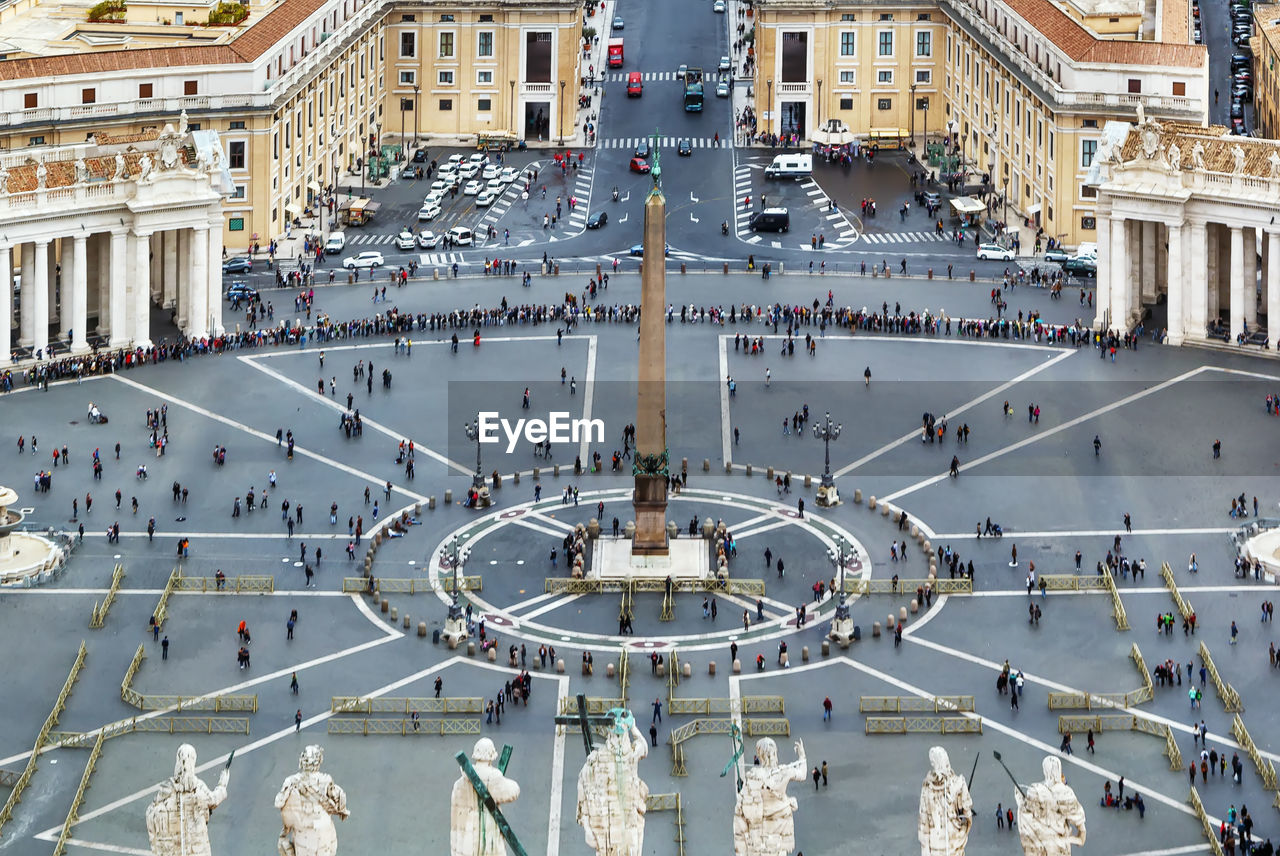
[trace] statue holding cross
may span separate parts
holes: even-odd
[[[463,772],[454,785],[451,796],[450,856],[506,856],[509,843],[517,856],[526,856],[525,851],[503,816],[500,805],[516,801],[520,795],[519,785],[504,774],[510,755],[510,747],[505,747],[501,758],[490,738],[481,738],[475,743],[471,760],[459,751],[455,757]]]
[[[577,821],[584,829],[586,844],[599,856],[642,856],[645,816],[647,809],[648,787],[638,775],[638,762],[647,756],[648,743],[637,727],[630,710],[615,708],[608,712],[613,721],[604,744],[593,748],[581,770],[578,781]]]

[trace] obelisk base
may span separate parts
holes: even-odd
[[[667,483],[665,476],[639,475],[635,477],[633,503],[636,517],[635,532],[632,542],[632,556],[664,556],[669,554],[668,534],[666,529]]]

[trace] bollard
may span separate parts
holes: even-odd
[[[548,269],[548,264],[544,261],[541,265],[541,275],[546,277]]]
[[[918,526],[914,524],[912,524],[909,531],[912,538],[919,539],[920,534]]]
[[[560,464],[556,463],[553,467],[553,476],[557,478],[560,476]]]
[[[733,470],[733,466],[732,461],[725,461],[725,471],[726,475],[731,475]]]
[[[686,263],[682,261],[680,265],[680,274],[687,274]]]
[[[688,468],[688,461],[687,457],[684,457],[680,460],[682,461],[681,466],[681,473],[687,472]]]
[[[557,262],[554,267],[554,275],[559,277],[560,273],[560,264]]]
[[[394,607],[390,609],[390,621],[394,622],[398,620],[398,609]]]
[[[873,265],[872,268],[873,278],[877,278],[879,275],[879,268]]]
[[[657,676],[661,678],[665,676],[665,662],[659,662],[656,668],[656,672]]]
[[[716,662],[711,660],[708,664],[708,675],[714,677],[716,673]]]
[[[390,608],[389,600],[383,597],[380,604],[380,611],[383,613],[388,613]]]
[[[703,465],[703,472],[710,472],[710,461],[708,458],[704,458]]]
[[[827,639],[823,639],[821,645],[822,656],[826,657],[830,655],[830,641]]]
[[[932,553],[932,548],[931,541],[926,540],[923,542],[922,549],[927,553]]]
[[[433,280],[439,280],[440,276],[440,272],[438,268],[433,268]]]
[[[802,662],[808,662],[810,658],[809,653],[809,648],[807,645],[802,647]]]
[[[862,493],[861,489],[855,489],[853,496],[854,496],[854,504],[861,504],[862,500]]]
[[[723,265],[723,272],[726,276],[729,272],[729,264],[730,263],[726,262]]]
[[[887,504],[882,504],[881,508],[881,512],[882,516],[887,518],[891,512],[891,507]]]
[[[931,280],[933,277],[933,269],[929,267],[927,278]]]
[[[532,477],[535,481],[539,480],[540,476],[540,467],[535,466],[532,470]]]
[[[886,628],[892,628],[896,625],[896,620],[893,613],[889,613],[887,617],[886,624]],[[905,610],[903,616],[905,619]]]
[[[773,466],[769,466],[766,470],[766,479],[772,482],[775,478],[775,474]]]
[[[467,656],[474,656],[476,652],[476,643],[473,641],[468,641],[467,646]]]
[[[884,276],[886,279],[891,278],[891,274],[889,269],[884,267],[883,272]]]
[[[971,269],[969,273],[969,280],[972,282],[976,281],[975,280],[975,271]]]
[[[433,511],[436,507],[436,496],[432,495],[428,497],[428,509]]]
[[[519,471],[515,471],[512,475],[512,480],[513,484],[519,484],[520,479],[520,475]]]
[[[556,670],[558,674],[564,674],[566,670],[565,669],[565,664],[563,658],[559,658],[556,663]]]
[[[868,507],[871,511],[875,509],[877,504],[876,497],[873,495],[869,497],[868,503]]]
[[[450,505],[452,502],[452,489],[446,489],[444,495],[444,502],[446,506]]]
[[[749,463],[745,465],[745,474],[747,477],[751,477],[753,473],[753,465]]]
[[[899,607],[899,612],[898,617],[900,621],[906,621],[908,617],[907,609],[904,605],[904,607]]]
[[[417,635],[421,638],[425,638],[427,635],[427,626],[425,621],[418,623],[418,628]]]
[[[778,274],[780,275],[784,274],[785,270],[785,263],[780,261],[778,264]]]
[[[606,665],[606,677],[610,679],[614,678],[615,674],[615,664],[611,662]]]
[[[595,275],[597,280],[601,279],[602,271],[602,266],[599,262],[596,265],[596,271]]]
[[[811,474],[805,474],[804,479],[804,487],[809,490],[812,486],[812,478]]]
[[[682,666],[682,677],[687,678],[692,678],[692,663],[685,661]]]
[[[487,660],[490,662],[496,662],[496,647],[489,647],[487,650]]]
[[[880,637],[882,629],[880,621],[874,621],[873,624],[872,634],[874,638]]]
[[[406,613],[403,617],[402,627],[405,629],[409,629],[411,626],[411,622],[409,614]]]
[[[912,598],[910,602],[910,610],[911,614],[917,614],[919,611],[919,604],[916,598]]]
[[[736,675],[741,673],[741,662],[739,658],[735,658],[732,663],[732,672]]]
[[[414,517],[420,517],[422,512],[422,504],[419,502],[414,504]]]
[[[789,667],[789,654],[786,652],[780,653],[779,662],[780,667],[785,668]]]

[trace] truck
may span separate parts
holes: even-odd
[[[624,56],[624,40],[621,38],[612,38],[607,43],[607,59],[608,67],[613,68],[617,68],[622,67]]]
[[[703,108],[703,99],[704,95],[702,69],[690,67],[685,69],[683,77],[684,92],[683,99],[685,112],[701,112]]]

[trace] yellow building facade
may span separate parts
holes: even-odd
[[[1251,40],[1253,53],[1255,132],[1263,137],[1274,139],[1280,131],[1280,3],[1254,3],[1253,8],[1255,37]]]

